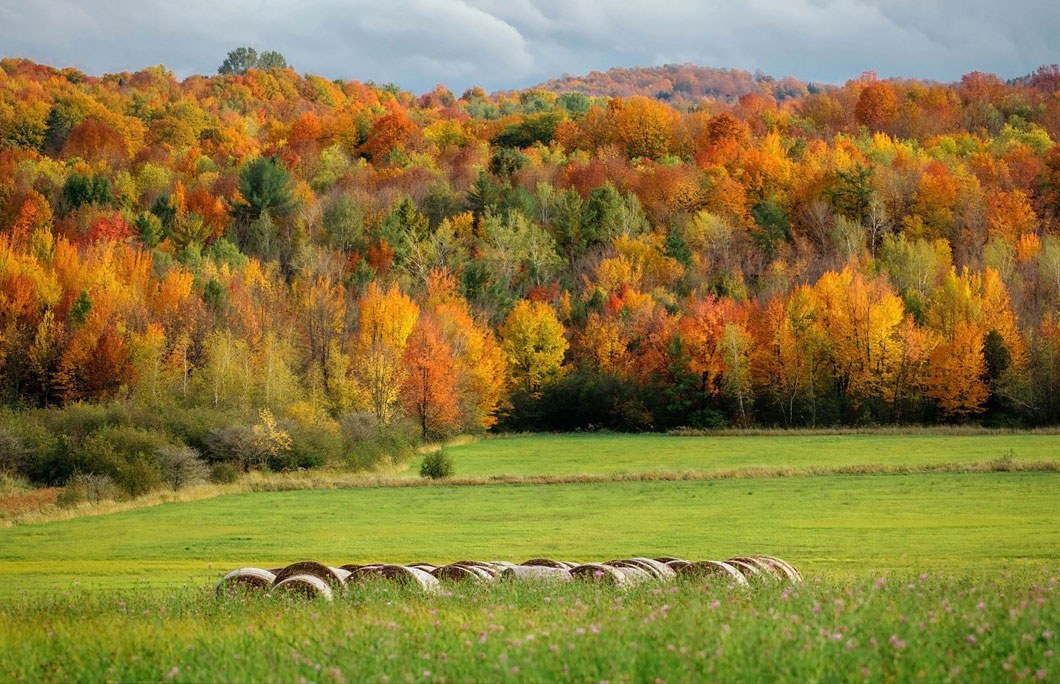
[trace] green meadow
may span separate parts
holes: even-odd
[[[644,473],[719,472],[759,469],[839,468],[871,465],[887,467],[922,467],[940,464],[966,464],[1006,458],[1016,461],[1060,463],[1060,434],[864,434],[802,435],[780,432],[776,434],[690,437],[655,434],[624,435],[612,434],[523,435],[495,438],[447,448],[455,460],[457,477],[612,475]],[[419,471],[413,466],[405,474],[414,475]]]
[[[1060,437],[1045,435],[870,435],[703,437],[588,435],[510,437],[448,447],[459,475],[474,483],[246,492],[45,523],[0,528],[0,681],[602,681],[770,680],[775,681],[1055,681],[1055,633],[1060,631],[1060,473],[1054,470]],[[272,567],[307,558],[334,564],[374,561],[524,560],[539,555],[582,561],[651,554],[716,560],[757,551],[783,557],[800,567],[808,583],[793,592],[774,585],[744,590],[700,580],[624,592],[596,587],[454,587],[438,597],[413,596],[393,589],[356,590],[328,605],[263,599],[217,600],[210,589],[225,571],[244,566]],[[585,482],[490,483],[503,476],[612,476]],[[704,477],[687,480],[638,480],[624,475],[694,472]],[[917,472],[918,467],[955,465],[944,472]],[[1040,464],[1027,470],[1004,472],[1012,464]],[[756,478],[756,468],[787,470]],[[828,471],[858,466],[859,475]],[[997,461],[1000,471],[972,466]]]

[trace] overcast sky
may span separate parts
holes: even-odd
[[[0,56],[29,58],[57,67],[73,66],[92,74],[130,70],[163,63],[182,78],[195,73],[213,74],[229,49],[242,45],[281,51],[296,70],[329,77],[390,82],[420,93],[441,82],[458,93],[473,83],[491,90],[523,87],[567,73],[576,75],[617,66],[645,66],[687,62],[716,67],[733,67],[838,84],[871,68],[883,76],[908,76],[949,80],[976,69],[1008,77],[1025,74],[1045,63],[1060,63],[1060,11],[1055,0],[671,0],[0,0]]]

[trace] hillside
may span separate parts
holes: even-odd
[[[8,58],[0,62],[0,396],[0,468],[36,485],[76,484],[86,496],[177,487],[209,467],[220,480],[260,468],[372,467],[407,454],[412,442],[492,429],[661,431],[679,427],[798,426],[978,422],[994,427],[1060,423],[1060,94],[1049,74],[1015,85],[976,71],[952,85],[863,77],[825,91],[778,99],[754,93],[691,110],[642,96],[609,99],[531,90],[490,96],[475,88],[458,97],[443,87],[418,97],[395,88],[319,78],[274,65],[179,81],[163,67],[99,76]],[[732,74],[732,84],[711,91],[733,96],[756,81]]]
[[[583,76],[567,75],[538,84],[535,88],[557,93],[577,92],[593,97],[615,97],[626,98],[639,95],[675,103],[692,103],[706,99],[734,102],[745,95],[753,93],[781,100],[803,97],[822,88],[816,84],[806,84],[792,77],[778,79],[764,74],[735,69],[721,69],[685,63],[652,67],[612,68],[605,72],[595,71]]]

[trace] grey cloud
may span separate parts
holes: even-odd
[[[977,68],[1007,77],[1027,73],[1043,63],[1060,62],[1060,13],[1050,1],[999,2],[988,0],[745,0],[655,0],[304,0],[298,3],[278,0],[169,0],[0,0],[0,54],[22,56],[57,66],[74,66],[91,73],[132,70],[163,62],[181,76],[213,72],[229,49],[241,45],[281,51],[298,70],[330,77],[396,82],[417,92],[441,82],[458,92],[475,83],[490,89],[521,87],[565,73],[580,74],[594,69],[690,61],[711,66],[759,69],[778,76],[792,75],[808,80],[841,82],[869,68],[885,76],[909,76],[950,80]]]

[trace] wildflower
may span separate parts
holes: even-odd
[[[180,667],[175,666],[165,675],[165,679],[173,679],[180,671]]]
[[[967,639],[970,644],[975,644],[977,643],[977,639],[975,635],[973,634],[969,634],[967,638]]]
[[[886,583],[886,577],[881,577],[875,582],[874,589],[878,590],[884,587]]]

